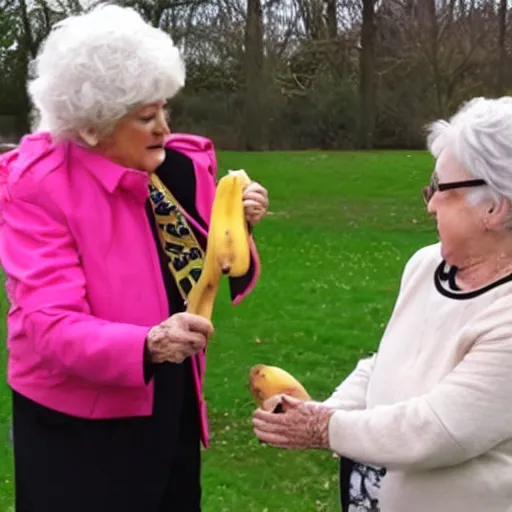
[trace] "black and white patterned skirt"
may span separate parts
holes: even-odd
[[[358,463],[346,458],[341,457],[340,462],[340,476],[339,474],[341,507],[343,512],[381,512],[379,504],[379,496],[382,480],[386,474],[386,469]]]

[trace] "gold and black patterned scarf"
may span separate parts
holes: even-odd
[[[203,268],[204,253],[185,217],[181,211],[179,203],[154,172],[150,179],[149,189],[151,202],[161,243],[164,250],[169,259],[169,268],[174,278],[182,297],[186,301],[189,292],[199,279]]]

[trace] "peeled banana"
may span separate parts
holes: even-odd
[[[270,366],[262,364],[258,364],[251,368],[249,376],[249,389],[260,408],[266,400],[271,397],[280,394],[286,394],[302,400],[311,400],[311,397],[301,383],[285,370],[276,366]]]
[[[250,253],[249,234],[242,199],[244,189],[251,181],[244,169],[236,171],[230,171],[223,177],[218,182],[213,203],[204,264],[202,272],[198,282],[189,293],[187,304],[187,312],[199,315],[211,320],[212,313],[222,274],[232,277],[239,277],[244,275],[248,272],[250,264]]]

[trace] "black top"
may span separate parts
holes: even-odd
[[[183,396],[190,397],[195,396],[194,383],[190,359],[185,360],[182,364],[166,363],[152,365],[149,361],[149,355],[146,349],[144,361],[144,372],[147,383],[153,376],[155,380],[155,394],[154,413],[161,421],[173,423],[183,407]],[[192,161],[181,153],[170,149],[166,149],[166,158],[163,164],[157,169],[156,174],[180,204],[198,223],[206,228],[196,209],[195,202],[195,174]],[[167,255],[164,251],[160,242],[150,200],[146,201],[146,211],[154,237],[160,260],[160,265],[169,303],[169,314],[185,311],[185,304],[169,268]],[[205,238],[194,226],[190,226],[204,251],[207,247]]]

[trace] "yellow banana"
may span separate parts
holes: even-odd
[[[249,235],[242,202],[243,190],[251,181],[244,170],[231,171],[219,181],[212,210],[211,224],[208,241],[208,249],[214,253],[215,259],[223,274],[227,274],[232,277],[239,277],[245,275],[249,269],[250,261]]]
[[[261,407],[267,398],[283,393],[302,400],[311,400],[310,396],[302,384],[289,373],[281,368],[274,366],[259,364],[251,368],[249,376],[249,388],[259,407]]]
[[[249,234],[245,217],[242,199],[244,188],[250,183],[250,179],[244,170],[231,171],[219,180],[213,203],[204,264],[200,279],[190,292],[188,298],[187,311],[204,317],[210,320],[212,315],[214,303],[218,290],[222,273],[231,277],[239,277],[244,275],[248,272],[250,264],[250,255]]]

